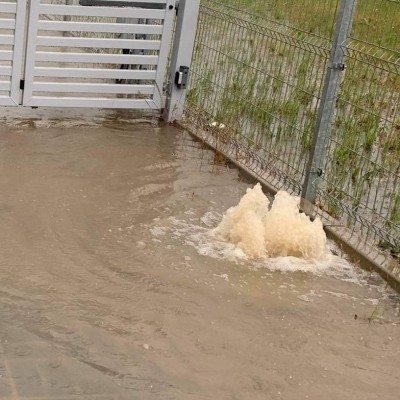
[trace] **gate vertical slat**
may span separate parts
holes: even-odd
[[[33,80],[34,76],[35,58],[36,47],[38,27],[39,12],[40,4],[41,0],[34,0],[30,2],[27,44],[25,66],[25,84],[23,96],[23,104],[29,106],[32,99]]]
[[[170,82],[171,86],[167,97],[167,104],[164,113],[164,119],[170,122],[182,119],[184,113],[184,109],[187,91],[186,87],[181,89],[174,83],[176,74],[180,66],[184,66],[189,67],[191,63],[194,47],[197,23],[199,14],[200,0],[180,0],[179,5],[174,41],[172,49],[172,56],[170,70]]]
[[[0,105],[14,106],[20,104],[20,82],[21,78],[24,53],[24,43],[27,0],[19,0],[15,3],[0,3],[0,12],[2,4],[5,4],[3,11],[14,15],[14,18],[6,19],[12,21],[12,34],[0,34],[3,39],[3,44],[12,46],[12,50],[6,51],[11,53],[10,63],[12,65],[2,67],[3,72],[5,77],[9,77],[9,82],[3,86],[7,94],[0,97]]]
[[[12,100],[16,105],[20,104],[20,81],[22,77],[22,71],[24,55],[25,26],[26,16],[26,11],[27,5],[26,0],[17,0],[16,21],[14,47],[11,82],[11,91],[10,96]]]
[[[156,80],[154,97],[153,98],[156,104],[162,104],[163,99],[163,85],[165,81],[166,74],[168,61],[168,55],[172,38],[174,20],[175,12],[175,0],[168,0],[166,6],[166,10],[162,35],[163,39],[159,54],[159,64],[158,64]]]

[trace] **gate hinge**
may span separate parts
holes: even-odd
[[[164,82],[163,87],[163,93],[167,95],[170,95],[171,93],[172,86],[172,82],[168,80],[169,81]]]
[[[176,0],[175,5],[176,16],[177,14],[178,16],[179,5],[180,1],[178,0]]]
[[[20,80],[20,84],[19,86],[20,90],[24,90],[25,86],[25,80],[23,79]]]

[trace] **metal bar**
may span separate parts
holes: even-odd
[[[10,51],[0,50],[0,61],[12,61],[13,57],[13,51]]]
[[[159,110],[158,107],[153,100],[139,99],[110,99],[100,98],[64,97],[57,97],[33,96],[23,104],[29,106],[45,106],[64,107],[107,108],[121,108],[132,109],[155,110]]]
[[[20,82],[23,72],[24,50],[24,45],[26,29],[26,16],[27,0],[19,0],[17,4],[16,21],[14,35],[15,33],[15,40],[13,50],[12,77],[11,75],[11,89],[10,96],[13,101],[17,106],[21,101]]]
[[[108,38],[91,38],[69,37],[38,36],[37,43],[38,46],[58,47],[93,48],[125,49],[155,50],[159,50],[161,46],[161,41],[157,40],[140,40]],[[1,43],[1,36],[0,38],[0,45]]]
[[[13,45],[14,43],[14,35],[0,35],[0,45]]]
[[[30,3],[30,8],[28,17],[29,19],[28,31],[26,47],[25,68],[25,87],[24,87],[22,103],[24,105],[28,105],[32,97],[32,88],[34,76],[33,74],[35,63],[36,51],[35,53],[38,30],[38,25],[40,1],[34,1]]]
[[[83,53],[69,53],[47,52],[36,52],[36,61],[79,63],[119,64],[138,65],[156,65],[158,61],[159,56],[143,55],[126,55],[104,54],[99,54],[91,53],[87,54]]]
[[[112,23],[108,24],[88,22],[75,22],[53,21],[40,21],[36,24],[39,30],[48,31],[60,31],[69,32],[73,31],[82,32],[93,32],[114,33],[141,34],[160,35],[163,31],[163,25],[134,24],[122,24]]]
[[[79,3],[82,6],[100,6],[107,7],[111,6],[112,7],[134,7],[143,8],[141,7],[150,8],[158,8],[165,5],[168,0],[80,0]]]
[[[166,16],[164,22],[162,37],[162,44],[160,49],[159,58],[159,63],[157,67],[156,86],[156,90],[153,98],[156,104],[158,104],[160,111],[163,106],[163,86],[165,79],[168,60],[168,56],[172,37],[173,27],[175,16],[175,0],[168,0],[166,7]]]
[[[1,3],[1,12],[4,13],[13,13],[15,14],[17,9],[17,5],[14,3]]]
[[[140,18],[165,19],[165,10],[160,10],[136,8],[131,8],[89,7],[54,5],[41,5],[39,10],[40,14],[55,15],[84,16],[113,17]]]
[[[302,192],[302,198],[307,200],[304,204],[314,203],[316,199],[316,187],[318,179],[323,172],[324,159],[326,150],[326,144],[330,135],[331,127],[339,85],[344,65],[345,57],[342,47],[350,35],[355,8],[356,0],[341,0],[340,9],[336,25],[333,44],[326,74],[325,82],[318,112],[317,122],[309,155]]]
[[[12,68],[9,66],[0,66],[0,76],[11,76],[12,72]]]
[[[180,88],[174,84],[175,79],[175,75],[178,71],[180,66],[185,66],[189,67],[191,63],[195,40],[196,30],[199,14],[200,0],[181,0],[179,3],[174,41],[172,49],[172,54],[170,70],[170,90],[168,94],[166,106],[163,118],[170,122],[182,119],[184,111],[184,106],[186,98],[186,88]]]
[[[81,78],[104,79],[121,79],[144,80],[155,80],[156,76],[156,70],[123,70],[117,69],[73,68],[42,67],[41,67],[34,67],[34,76],[39,77],[48,77]],[[0,68],[0,76],[1,74],[1,66]]]
[[[15,27],[15,21],[14,19],[0,18],[0,29],[14,29]]]
[[[33,82],[33,92],[37,92],[68,93],[87,93],[110,94],[142,94],[149,95],[154,93],[154,85],[137,85],[115,84],[82,83],[62,82]]]
[[[9,82],[1,82],[0,80],[0,91],[10,91],[11,87],[11,83]]]
[[[4,96],[0,95],[0,105],[7,106],[15,106],[15,104],[9,96]]]

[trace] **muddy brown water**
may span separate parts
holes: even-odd
[[[379,278],[362,273],[355,267],[353,276],[278,271],[200,254],[185,223],[208,228],[211,210],[217,216],[236,203],[250,185],[236,169],[213,164],[213,155],[185,134],[170,127],[160,127],[153,121],[129,121],[111,114],[104,118],[80,122],[73,118],[46,120],[42,117],[24,120],[1,121],[0,135],[0,399],[200,399],[294,399],[398,399],[400,391],[400,342],[399,299]]]

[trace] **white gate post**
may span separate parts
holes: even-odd
[[[194,47],[197,23],[199,14],[200,0],[179,0],[177,17],[175,33],[171,56],[169,84],[165,108],[163,118],[169,122],[182,119],[183,115],[187,89],[187,81],[190,70],[191,61]]]

